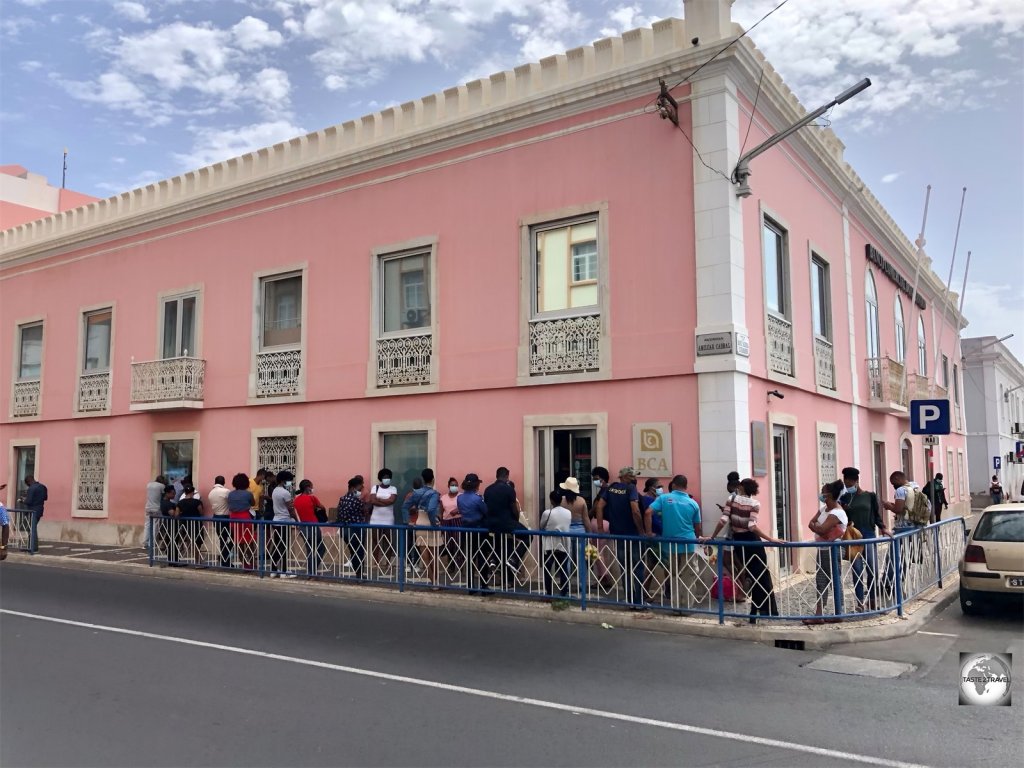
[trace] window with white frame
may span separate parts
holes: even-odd
[[[163,359],[190,356],[194,356],[196,351],[197,293],[165,298],[163,302],[161,342],[161,351]]]
[[[786,230],[771,219],[765,217],[763,221],[762,240],[765,275],[765,296],[768,310],[783,317],[789,317],[790,312],[788,282],[788,247]]]
[[[275,474],[282,471],[288,471],[295,474],[298,470],[299,439],[297,435],[274,435],[256,437],[257,445],[257,463],[259,467],[267,469]]]
[[[872,273],[868,269],[865,280],[866,337],[867,347],[867,354],[870,359],[880,358],[879,313],[877,292]]]
[[[906,333],[904,315],[901,299],[896,295],[894,302],[895,334],[895,361],[903,363],[905,359],[906,349]]]
[[[428,431],[412,431],[410,432],[388,432],[380,433],[382,466],[391,470],[393,474],[393,483],[402,499],[412,488],[413,480],[421,474],[423,468],[429,465],[428,452]]]
[[[818,256],[814,255],[811,263],[812,285],[812,315],[813,329],[816,336],[831,341],[832,333],[831,302],[829,264]]]
[[[89,312],[84,315],[84,355],[82,363],[82,373],[88,373],[108,371],[110,367],[111,335],[112,327],[112,311],[110,308]]]
[[[819,431],[818,438],[819,454],[820,481],[822,485],[833,482],[838,478],[837,447],[837,435],[833,432]]]
[[[949,387],[949,358],[943,354],[941,358],[941,386],[948,391]]]
[[[961,498],[967,494],[968,482],[965,470],[965,463],[964,454],[962,451],[958,451],[957,457],[958,461],[958,474],[957,481],[958,497]]]
[[[535,281],[534,316],[552,313],[565,313],[598,306],[599,300],[598,274],[600,253],[597,235],[598,226],[597,217],[587,217],[576,220],[535,226],[532,231],[532,241]]]
[[[302,273],[289,273],[261,278],[262,310],[260,344],[262,349],[290,346],[298,346],[301,342],[302,300]]]
[[[923,318],[919,316],[918,321],[918,375],[923,376],[927,376],[927,353],[925,324]]]
[[[384,335],[431,328],[430,263],[430,250],[423,252],[408,253],[383,256],[380,260],[380,313],[379,328]]]
[[[36,476],[36,445],[16,445],[14,449],[15,484],[14,488],[15,506],[22,506],[22,501],[28,489],[25,480],[28,476]]]
[[[41,377],[43,336],[43,322],[19,326],[19,361],[17,377],[19,381],[37,380]]]
[[[958,409],[960,406],[960,396],[959,373],[958,367],[955,363],[952,368],[952,383],[954,404]]]

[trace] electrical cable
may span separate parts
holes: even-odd
[[[677,125],[676,127],[686,140],[691,147],[701,163],[704,167],[720,176],[728,182],[732,183],[730,178],[724,173],[708,164],[703,157],[690,138],[682,128],[683,127]]]
[[[757,87],[747,130],[738,155],[742,158],[745,148],[752,126],[760,93],[761,94],[764,71],[764,66],[762,66],[760,73]]]

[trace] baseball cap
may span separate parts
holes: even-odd
[[[619,469],[619,476],[624,476],[628,475],[632,476],[636,476],[636,472],[632,466],[627,466]]]

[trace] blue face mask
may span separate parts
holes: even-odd
[[[821,494],[819,494],[818,498],[819,502],[824,503],[825,503],[826,499],[825,495]]]
[[[596,479],[593,481],[593,485],[597,488],[603,487],[602,486],[602,482],[600,479]]]
[[[661,486],[655,487],[655,491],[656,495],[661,496],[664,492],[664,488]]]

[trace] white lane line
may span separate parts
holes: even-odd
[[[81,557],[89,555],[116,553],[139,549],[136,547],[123,547],[125,548],[107,549],[87,549],[83,550],[77,549],[72,550],[73,554],[67,555],[67,557]]]
[[[576,714],[584,714],[599,718],[647,726],[816,755],[841,760],[890,768],[926,768],[922,765],[823,748],[791,742],[655,719],[605,711],[457,685],[352,667],[320,661],[142,631],[65,619],[0,608],[0,614],[4,614],[77,627],[192,646],[341,672],[354,675],[423,687]]]
[[[956,638],[960,635],[955,634],[936,632],[924,631],[918,630],[917,634],[932,636],[947,637]]]

